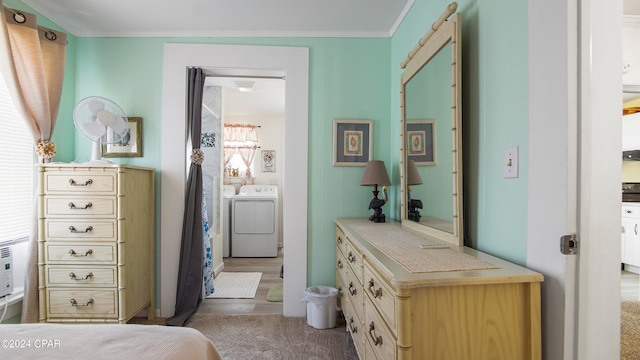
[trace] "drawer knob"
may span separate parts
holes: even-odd
[[[351,251],[350,251],[348,255],[348,261],[352,263],[356,261],[356,257],[353,255]]]
[[[87,233],[93,230],[93,227],[91,226],[86,227],[84,231],[79,231],[73,226],[69,226],[69,229],[71,233]]]
[[[69,272],[69,277],[73,280],[79,281],[82,280],[87,280],[94,276],[92,272],[90,272],[83,278],[78,278],[72,271],[70,274]]]
[[[76,183],[76,181],[72,179],[69,179],[69,182],[70,186],[87,186],[93,183],[92,179],[88,179],[84,184],[82,183]]]
[[[345,266],[343,265],[341,260],[338,260],[337,265],[338,268],[341,269]]]
[[[348,289],[351,295],[356,295],[357,291],[357,289],[353,286],[353,282],[351,282],[349,283],[349,287]]]
[[[374,291],[374,280],[372,279],[370,279],[368,284],[369,286],[368,288],[370,292],[374,298],[377,298],[382,296],[382,292],[381,288],[375,289]]]
[[[90,249],[85,252],[85,254],[80,254],[76,253],[72,248],[71,250],[70,248],[69,253],[72,257],[85,257],[93,253],[93,251],[94,250]]]
[[[68,206],[69,206],[70,209],[75,210],[83,210],[88,209],[92,207],[92,203],[91,202],[87,203],[84,207],[77,207],[73,202],[69,202]]]
[[[72,306],[79,307],[87,307],[91,305],[94,301],[91,297],[85,304],[78,304],[76,300],[72,298],[71,300],[70,298],[70,304],[71,302]]]
[[[375,326],[373,320],[369,326],[369,334],[374,344],[374,346],[383,344],[382,343],[382,337],[380,336],[376,336],[375,333]]]
[[[341,236],[338,236],[337,242],[338,244],[342,244],[343,242],[343,240]]]
[[[357,326],[354,326],[354,320],[352,316],[350,319],[350,323],[349,325],[351,332],[355,334],[356,332],[357,334]]]

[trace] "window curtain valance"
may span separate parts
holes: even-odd
[[[249,148],[258,146],[259,142],[258,134],[256,128],[259,126],[248,124],[232,124],[224,123],[224,144],[225,148],[240,148],[247,147]]]
[[[37,25],[36,15],[5,7],[2,0],[0,1],[0,70],[18,112],[25,121],[31,133],[40,162],[51,162],[56,152],[56,146],[50,141],[54,130],[59,109],[65,66],[67,37],[65,33]],[[37,216],[34,205],[29,240],[22,314],[22,323],[39,322],[38,266],[37,257]]]

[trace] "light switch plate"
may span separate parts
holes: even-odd
[[[505,149],[504,154],[504,178],[518,178],[518,146],[513,146]]]

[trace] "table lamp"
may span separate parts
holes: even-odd
[[[423,207],[421,200],[411,198],[411,185],[418,185],[424,183],[418,170],[414,160],[408,160],[407,165],[407,182],[408,204],[408,212],[407,216],[409,220],[419,222],[421,217],[420,213],[418,209],[422,209]]]
[[[369,209],[374,209],[374,214],[369,217],[369,220],[376,222],[385,222],[385,216],[382,212],[381,208],[385,203],[387,199],[378,199],[378,185],[384,186],[391,185],[384,162],[379,160],[372,160],[367,162],[366,167],[361,182],[361,186],[369,186],[373,185],[374,187],[373,193],[374,197],[369,204]]]

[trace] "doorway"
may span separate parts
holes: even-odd
[[[162,141],[163,147],[161,167],[160,246],[160,316],[168,317],[174,314],[181,229],[186,179],[187,157],[184,144],[186,140],[185,100],[186,68],[196,66],[204,68],[249,69],[265,72],[276,70],[286,75],[284,134],[308,134],[309,49],[301,47],[223,45],[199,44],[165,44],[163,66]],[[286,136],[283,145],[283,178],[282,185],[286,190],[287,198],[296,199],[296,203],[283,201],[282,212],[282,240],[288,254],[284,259],[284,287],[283,316],[305,316],[307,307],[299,300],[307,284],[307,192],[308,136]]]
[[[285,79],[283,75],[257,75],[253,69],[225,69],[203,68],[207,76],[204,89],[202,126],[203,138],[202,144],[209,144],[202,167],[205,198],[207,205],[212,254],[213,268],[216,278],[223,272],[225,276],[235,273],[261,273],[254,299],[236,298],[228,292],[230,283],[223,281],[225,288],[218,297],[215,292],[207,297],[198,312],[235,314],[240,313],[282,313],[282,302],[267,301],[267,296],[271,287],[278,285],[275,289],[280,291],[283,280],[280,273],[284,259],[282,235],[282,199],[286,197],[283,186],[283,163],[282,159],[284,138],[285,98]],[[236,203],[240,193],[252,187],[264,193],[260,199]],[[259,223],[270,231],[240,235],[245,237],[234,242],[237,228],[247,226],[253,231],[257,228],[250,223]],[[247,214],[238,214],[238,209],[251,210],[253,204],[265,210],[265,204],[275,204],[274,210],[255,212],[261,218],[255,219]],[[263,199],[268,188],[275,201]],[[217,289],[217,280],[213,280],[213,286]]]

